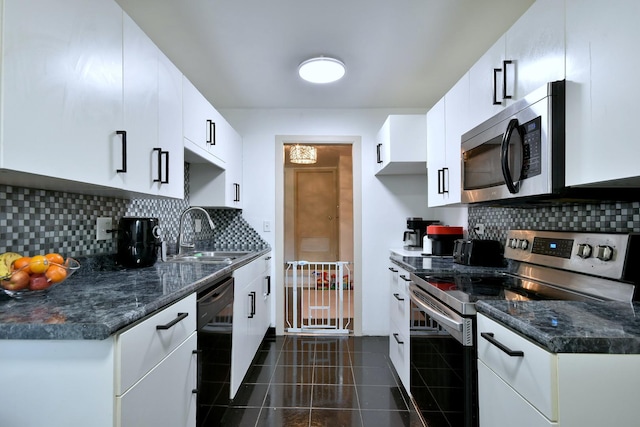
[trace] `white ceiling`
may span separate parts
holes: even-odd
[[[534,0],[116,0],[210,101],[217,108],[430,108],[531,4]],[[297,66],[304,60],[320,54],[337,57],[347,65],[347,74],[340,82],[317,86],[303,81],[297,76]]]

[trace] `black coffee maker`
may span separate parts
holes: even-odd
[[[409,250],[423,250],[423,239],[426,233],[427,226],[435,224],[439,224],[439,220],[424,220],[420,217],[408,217],[406,226],[408,230],[404,232],[403,237],[404,245],[404,249]]]
[[[152,266],[156,261],[158,257],[158,252],[161,245],[160,238],[160,230],[157,218],[122,217],[119,222],[117,244],[118,248],[117,255],[118,263],[126,267],[134,267],[132,268]]]

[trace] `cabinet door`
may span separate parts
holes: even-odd
[[[219,115],[215,109],[190,81],[185,77],[183,77],[183,133],[184,137],[187,141],[187,146],[199,156],[208,161],[224,169],[224,163],[217,153],[217,146],[216,121]]]
[[[636,18],[640,13],[640,3],[633,0],[591,1],[587,9],[582,1],[566,0],[566,47],[567,87],[566,126],[568,130],[566,137],[566,184],[571,186],[639,176],[638,159],[633,153],[637,152],[636,134],[637,104],[640,93],[636,70],[640,67],[640,56],[631,53],[636,51],[640,33]]]
[[[197,363],[195,351],[197,347],[197,337],[195,332],[174,351],[162,361],[138,383],[123,395],[116,398],[117,426],[122,427],[196,427],[196,395],[193,391],[196,387]]]
[[[469,92],[469,112],[470,128],[475,127],[499,112],[504,108],[502,96],[503,80],[504,75],[502,70],[505,57],[505,46],[506,40],[504,35],[469,69],[469,77],[470,81]]]
[[[119,166],[112,157],[112,149],[120,149],[120,139],[114,132],[122,127],[122,11],[116,2],[96,0],[68,0],[61,2],[34,0],[30,1],[5,1],[3,14],[2,83],[2,168],[100,185],[110,185]]]
[[[132,19],[124,14],[124,84],[123,88],[124,98],[124,124],[123,128],[127,133],[127,142],[126,171],[116,175],[116,186],[145,193],[153,193],[155,185],[153,181],[152,171],[152,164],[156,162],[153,149],[158,143],[158,49]],[[118,161],[116,156],[113,161]]]
[[[439,206],[445,204],[443,191],[444,168],[446,168],[445,135],[445,98],[443,97],[428,111],[426,119],[427,121],[427,175],[428,197],[428,204],[430,207]]]
[[[467,73],[459,80],[445,96],[445,114],[446,166],[448,168],[447,179],[448,182],[446,187],[447,193],[443,194],[446,204],[453,204],[460,203],[461,199],[461,135],[469,130],[468,114],[469,110],[469,75]]]
[[[507,93],[512,96],[511,102],[520,99],[549,82],[565,79],[565,8],[564,1],[552,0],[537,0],[509,30],[506,34],[506,50],[505,59],[514,61],[513,67],[507,65]]]
[[[158,118],[159,116],[158,147],[167,152],[168,160],[162,155],[158,165],[158,157],[155,158],[155,167],[152,171],[152,176],[158,177],[158,166],[162,174],[161,179],[168,182],[155,183],[157,193],[161,195],[180,199],[184,199],[184,145],[182,131],[182,74],[178,69],[162,52],[158,52],[159,56],[159,87],[158,91],[159,101]]]

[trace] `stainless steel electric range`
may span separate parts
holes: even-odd
[[[640,235],[511,230],[505,242],[505,258],[509,260],[509,268],[505,271],[479,274],[437,274],[416,272],[411,274],[410,294],[413,312],[411,330],[411,392],[420,410],[430,426],[458,425],[468,427],[477,426],[477,354],[475,338],[475,303],[480,300],[599,300],[634,301],[640,268],[638,261],[640,253]]]

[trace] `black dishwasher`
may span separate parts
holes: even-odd
[[[230,402],[231,353],[234,289],[234,279],[230,275],[197,293],[197,314],[198,318],[197,327],[198,369],[197,384],[197,427],[220,425],[220,421]]]

